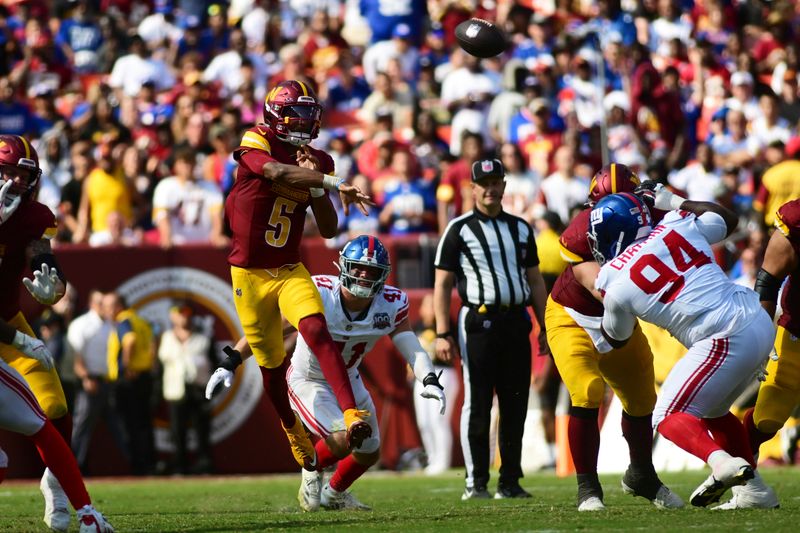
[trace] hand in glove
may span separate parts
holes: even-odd
[[[17,331],[13,340],[12,345],[28,357],[38,360],[44,366],[47,371],[54,367],[54,361],[52,356],[42,341],[36,338],[27,335],[21,332]]]
[[[424,388],[420,395],[422,398],[433,399],[440,401],[440,415],[444,415],[446,407],[446,398],[441,384],[439,383],[438,378],[435,373],[429,373],[423,381]]]
[[[4,223],[14,213],[21,202],[22,197],[18,195],[6,206],[5,199],[8,191],[13,184],[13,180],[7,179],[0,187],[0,224]]]
[[[43,263],[40,270],[34,270],[34,280],[32,281],[28,278],[23,278],[23,284],[35,299],[40,303],[46,305],[51,305],[56,302],[57,296],[56,288],[59,281],[57,269],[51,269],[47,264]]]
[[[205,391],[206,398],[210,400],[215,391],[221,384],[228,388],[231,386],[236,368],[242,364],[241,353],[227,345],[222,351],[227,354],[226,359],[222,361],[219,368],[217,368],[208,381]]]

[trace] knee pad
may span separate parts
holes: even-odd
[[[63,397],[55,394],[47,393],[36,397],[48,419],[53,420],[64,417],[68,413],[68,409]]]
[[[572,404],[581,408],[590,409],[598,409],[603,402],[605,391],[605,383],[601,377],[597,376],[591,376],[582,381],[580,389],[577,394],[570,393]]]
[[[759,402],[758,401],[753,413],[753,423],[758,430],[764,433],[776,433],[782,428],[789,417],[794,407],[794,404],[780,402],[777,397],[772,396],[769,401]]]

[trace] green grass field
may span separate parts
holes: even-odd
[[[500,533],[515,531],[631,530],[646,531],[797,531],[800,526],[800,471],[790,468],[764,470],[765,479],[775,487],[781,499],[782,509],[723,512],[692,508],[674,511],[659,511],[644,499],[627,496],[620,489],[618,476],[603,476],[607,509],[604,513],[577,513],[574,506],[575,484],[573,478],[559,479],[552,475],[528,475],[521,484],[535,495],[531,500],[460,501],[463,474],[459,471],[432,478],[417,475],[369,474],[355,485],[354,492],[362,501],[375,507],[373,512],[339,511],[302,512],[295,502],[300,476],[275,476],[91,481],[89,487],[96,505],[119,531],[178,532],[238,532],[275,530],[354,531],[409,532],[424,531],[482,531]],[[42,503],[36,482],[11,482],[0,486],[0,530],[18,532],[47,531],[41,520]],[[663,480],[685,499],[706,474],[702,472],[663,475]]]

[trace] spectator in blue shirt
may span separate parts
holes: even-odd
[[[0,131],[4,134],[9,134],[30,137],[38,137],[39,133],[33,116],[30,110],[27,106],[16,99],[15,94],[15,88],[7,76],[0,78]]]
[[[436,229],[436,201],[434,188],[420,178],[414,176],[414,162],[410,153],[404,150],[399,150],[394,153],[392,160],[392,170],[395,176],[388,181],[384,191],[384,204],[379,216],[379,221],[388,233],[395,235],[433,231]]]
[[[77,0],[71,18],[63,21],[56,36],[55,42],[67,57],[77,73],[92,73],[97,71],[98,63],[98,52],[102,44],[102,37],[101,28],[90,11],[91,7],[89,0]]]
[[[391,39],[394,28],[398,25],[403,23],[408,25],[411,29],[411,41],[416,44],[420,44],[423,31],[423,26],[428,17],[427,0],[360,0],[359,6],[361,14],[366,18],[368,24],[372,31],[371,44],[382,41]]]

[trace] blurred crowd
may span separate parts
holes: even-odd
[[[564,225],[585,199],[591,177],[604,157],[634,167],[642,177],[666,182],[695,200],[715,200],[737,209],[748,222],[747,235],[770,221],[776,205],[800,191],[793,179],[800,142],[796,136],[800,109],[798,86],[799,7],[788,0],[160,0],[7,0],[0,7],[0,131],[26,135],[36,140],[44,173],[39,198],[57,213],[61,223],[60,242],[118,245],[159,244],[164,247],[202,241],[221,247],[228,244],[221,209],[237,168],[231,154],[244,129],[261,120],[266,89],[284,79],[300,78],[313,86],[325,107],[324,128],[315,144],[332,152],[338,173],[370,191],[378,204],[368,218],[357,212],[341,218],[341,235],[372,232],[399,234],[440,231],[451,218],[470,208],[469,167],[479,156],[495,154],[508,168],[506,209],[535,222],[553,211]],[[465,54],[455,43],[454,27],[474,15],[496,21],[507,33],[511,44],[505,54],[485,61]],[[741,246],[725,260],[737,261]]]

